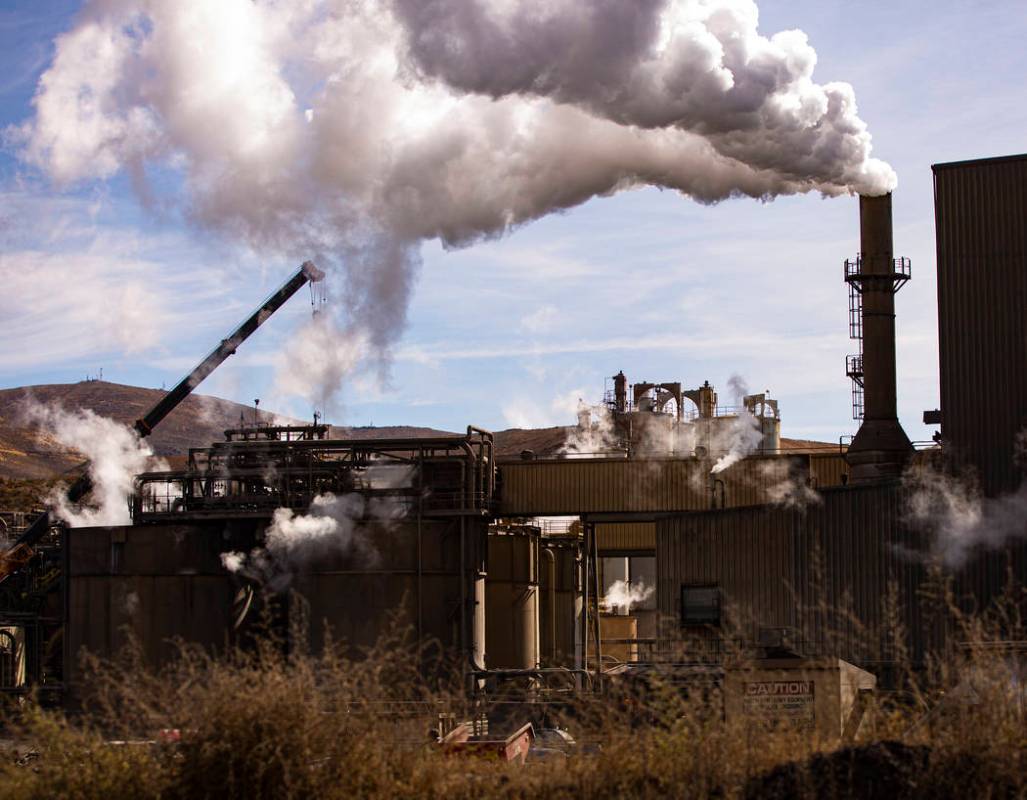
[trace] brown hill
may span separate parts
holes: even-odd
[[[42,385],[0,390],[0,478],[46,479],[74,469],[83,462],[83,455],[67,448],[28,417],[27,410],[33,403],[72,410],[85,409],[130,425],[160,399],[164,391],[91,380],[73,384]],[[223,430],[239,426],[241,416],[250,424],[255,418],[254,408],[207,395],[193,394],[163,421],[149,439],[154,451],[171,462],[172,466],[180,466],[189,448],[204,446],[223,439]],[[571,428],[558,426],[544,429],[509,429],[495,432],[496,454],[502,458],[518,457],[522,451],[530,450],[542,458],[557,454]],[[412,438],[452,434],[444,430],[412,426],[352,427],[332,426],[332,436],[336,438]],[[816,442],[782,439],[782,448],[794,452],[830,449],[837,446]],[[261,422],[270,422],[279,416],[262,410],[258,415]]]
[[[72,384],[40,385],[0,390],[0,478],[48,478],[75,469],[83,460],[83,455],[67,448],[31,419],[28,410],[32,405],[55,406],[71,411],[85,409],[129,425],[148,411],[164,394],[162,390],[142,388],[94,380]],[[162,422],[148,439],[156,454],[166,458],[174,466],[180,466],[189,448],[204,446],[224,439],[224,429],[238,427],[241,418],[251,425],[256,417],[264,424],[283,417],[261,410],[258,415],[252,407],[208,395],[192,394]],[[341,438],[410,438],[448,434],[440,430],[410,426],[388,426],[384,427],[333,427],[331,435]],[[296,420],[286,419],[286,423],[303,424]]]
[[[32,405],[53,406],[71,411],[85,409],[130,425],[162,397],[164,391],[91,380],[73,384],[38,385],[0,391],[0,476],[26,478],[44,478],[72,469],[82,461],[82,454],[68,449],[31,419],[28,412]],[[163,456],[184,455],[189,449],[223,437],[224,429],[239,425],[241,413],[251,423],[254,418],[254,410],[236,403],[204,395],[192,395],[165,419],[149,439],[156,453]],[[260,421],[271,421],[272,415],[260,412]]]

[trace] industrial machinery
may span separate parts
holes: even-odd
[[[8,550],[0,554],[0,625],[7,624],[24,628],[29,681],[46,689],[59,687],[61,640],[63,636],[63,602],[61,598],[64,576],[62,563],[63,532],[44,511],[27,527]],[[170,391],[134,424],[140,437],[146,437],[170,413],[276,311],[306,284],[323,281],[324,273],[308,260]],[[84,498],[92,488],[87,471],[67,489],[67,499],[74,504]],[[0,690],[23,690],[20,686],[0,686]]]
[[[629,385],[627,376],[621,371],[612,377],[614,389],[605,391],[603,403],[603,427],[611,430],[591,438],[604,440],[610,455],[624,453],[630,458],[648,458],[673,455],[680,457],[722,455],[736,428],[740,414],[749,414],[761,433],[759,444],[755,449],[762,454],[777,454],[780,450],[780,416],[778,402],[764,393],[742,396],[740,406],[720,406],[715,388],[707,381],[695,389],[685,390],[680,382],[656,383],[645,381]],[[593,426],[591,410],[584,406],[579,410],[578,427],[583,432],[589,432]],[[695,408],[685,409],[687,399]]]

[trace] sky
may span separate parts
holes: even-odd
[[[598,403],[613,374],[622,369],[631,381],[679,381],[692,388],[709,379],[726,398],[728,377],[739,374],[753,391],[769,390],[780,402],[783,436],[831,441],[855,432],[845,358],[857,345],[848,339],[847,292],[841,264],[858,250],[858,203],[855,197],[788,196],[766,203],[740,198],[705,207],[668,190],[638,189],[598,199],[518,228],[504,237],[456,250],[425,242],[405,330],[397,341],[386,377],[371,369],[349,376],[328,419],[338,425],[422,425],[451,430],[573,424],[577,399]],[[90,375],[137,386],[170,387],[299,265],[237,244],[138,194],[125,173],[68,186],[57,186],[23,159],[9,134],[0,145],[0,278],[7,294],[0,305],[0,387],[79,381]],[[896,296],[899,417],[911,439],[928,440],[935,429],[921,424],[922,411],[939,406],[932,163],[1025,152],[1027,120],[1023,75],[1027,73],[1027,7],[1021,2],[764,2],[759,3],[761,33],[802,28],[817,52],[816,81],[849,81],[874,140],[874,155],[889,162],[899,175],[894,197],[895,253],[911,257],[913,280]],[[54,37],[72,25],[78,2],[0,0],[0,131],[31,118],[38,80],[52,58]],[[201,386],[200,391],[309,419],[310,403],[281,391],[274,377],[290,337],[310,315],[310,299],[304,289]]]

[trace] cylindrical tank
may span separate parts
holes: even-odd
[[[581,583],[578,577],[580,543],[575,536],[545,538],[541,540],[542,554],[540,576],[541,603],[540,622],[541,659],[543,666],[572,668],[580,666],[579,620],[582,609]]]
[[[761,451],[765,453],[772,454],[777,453],[780,449],[780,418],[765,416],[760,418],[761,431],[762,435],[761,446]]]
[[[490,669],[536,669],[539,665],[539,555],[540,529],[529,526],[491,528],[488,538],[487,578],[485,584],[485,664]]]

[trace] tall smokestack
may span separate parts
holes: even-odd
[[[627,379],[623,372],[619,371],[617,375],[613,376],[615,389],[615,407],[617,412],[624,413],[627,411]]]
[[[854,262],[846,262],[846,280],[858,295],[862,333],[862,363],[858,371],[864,395],[863,421],[846,455],[853,482],[867,482],[898,477],[913,447],[897,419],[894,294],[909,279],[909,262],[905,259],[895,259],[893,255],[892,212],[891,193],[879,196],[860,195],[861,254]]]

